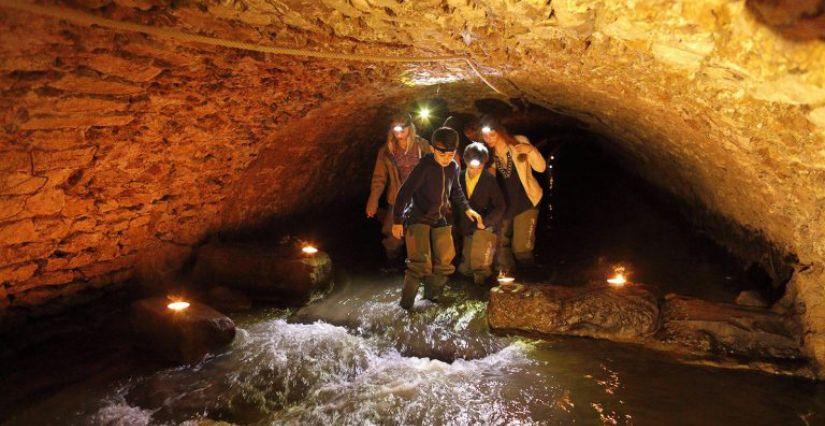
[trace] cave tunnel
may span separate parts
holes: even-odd
[[[0,351],[0,424],[520,424],[595,423],[628,424],[817,424],[825,422],[825,191],[825,7],[822,2],[740,1],[609,3],[586,1],[231,1],[99,0],[35,2],[0,0]],[[483,285],[454,272],[440,298],[428,296],[426,284],[410,310],[398,306],[405,280],[403,263],[385,261],[380,220],[364,214],[377,154],[388,138],[391,116],[404,112],[427,142],[441,125],[459,130],[459,155],[471,141],[461,130],[475,118],[495,117],[511,134],[525,136],[547,169],[531,173],[543,190],[535,226],[535,264],[494,273]],[[455,232],[455,267],[462,257],[462,238]]]

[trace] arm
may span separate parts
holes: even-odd
[[[451,203],[459,210],[463,213],[470,209],[469,203],[465,195],[460,183],[460,174],[456,163],[456,170],[452,173],[453,177],[453,183],[449,196]]]
[[[393,223],[396,225],[402,225],[404,220],[403,214],[406,208],[412,199],[413,195],[423,182],[423,169],[420,164],[414,168],[407,179],[402,185],[396,197],[396,201],[393,210]]]
[[[519,160],[528,162],[532,169],[540,173],[544,172],[546,168],[546,161],[537,148],[530,144],[529,139],[522,135],[518,135],[514,138],[520,142],[515,148],[519,155]]]
[[[380,150],[376,160],[370,186],[370,192],[367,204],[367,210],[368,212],[377,210],[379,199],[381,195],[385,190],[388,178],[388,170],[382,158],[384,151],[384,149]]]
[[[506,211],[506,203],[500,188],[495,180],[494,176],[488,176],[490,196],[489,197],[489,204],[492,207],[484,218],[484,223],[492,227],[498,227]]]

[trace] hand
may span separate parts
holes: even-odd
[[[484,229],[483,219],[481,215],[472,209],[467,209],[466,214],[472,221],[476,222],[476,225],[478,229]]]
[[[371,204],[373,203],[368,203],[366,207],[366,215],[369,219],[370,218],[374,217],[377,211],[377,205]]]
[[[393,224],[391,230],[392,234],[394,238],[399,239],[403,238],[404,228],[403,230],[403,225],[399,224]]]

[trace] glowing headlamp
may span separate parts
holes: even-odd
[[[428,108],[425,107],[420,109],[418,113],[418,117],[423,120],[425,120],[429,119],[431,112]]]
[[[469,165],[474,168],[479,167],[481,164],[480,160],[474,159],[469,162]]]
[[[403,131],[404,130],[404,126],[400,125],[395,125],[392,129],[394,132],[399,133]]]
[[[482,133],[487,134],[491,132],[492,130],[490,126],[483,126],[482,129]]]

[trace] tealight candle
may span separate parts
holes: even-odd
[[[186,309],[190,306],[190,302],[180,301],[174,301],[176,302],[169,303],[167,306],[168,309],[178,312]]]

